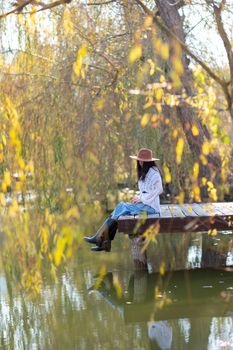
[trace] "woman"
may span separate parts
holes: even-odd
[[[91,249],[94,251],[111,251],[111,242],[114,238],[117,230],[117,221],[120,216],[131,215],[136,215],[145,212],[148,214],[160,214],[160,202],[159,195],[163,192],[162,181],[159,170],[156,166],[155,161],[160,159],[153,158],[151,149],[144,148],[139,150],[137,156],[129,156],[133,159],[137,160],[137,165],[138,185],[140,193],[140,196],[132,199],[131,203],[121,202],[115,208],[110,217],[108,217],[104,223],[99,229],[93,237],[84,237],[84,240],[89,243],[95,244],[97,245]]]

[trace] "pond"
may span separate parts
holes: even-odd
[[[59,279],[57,283],[44,279],[43,287],[39,296],[32,298],[8,285],[2,272],[0,279],[0,307],[1,311],[0,328],[0,349],[76,349],[80,350],[111,349],[133,349],[137,350],[162,349],[207,349],[211,350],[226,349],[233,349],[233,274],[228,271],[208,269],[197,269],[186,271],[165,272],[162,276],[151,269],[150,273],[134,272],[130,254],[130,248],[128,238],[118,234],[111,253],[94,253],[89,250],[89,245],[84,245],[78,250],[77,255],[59,274]],[[191,267],[196,267],[200,258],[200,252],[197,245],[201,237],[197,235],[192,238],[188,251],[186,266]],[[98,273],[105,270],[105,274],[101,280]],[[98,289],[93,288],[98,284]]]

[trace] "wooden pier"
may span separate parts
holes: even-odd
[[[142,216],[123,216],[118,219],[118,228],[119,232],[131,234],[133,233],[138,234],[144,233],[151,225],[158,226],[159,224],[158,233],[185,232],[199,232],[213,230],[221,231],[226,230],[233,230],[233,202],[226,203],[198,203],[178,205],[179,204],[161,204],[161,215],[148,215],[146,218]]]
[[[179,204],[161,204],[161,215],[135,216],[123,216],[118,219],[118,231],[129,235],[131,242],[131,248],[135,269],[140,270],[147,269],[147,253],[144,246],[144,241],[141,237],[148,229],[149,231],[150,237],[157,234],[175,233],[206,232],[213,236],[222,231],[233,231],[233,202],[227,202],[223,203],[198,203],[178,205]],[[206,266],[211,266],[211,261],[215,260],[215,266],[224,266],[226,259],[226,254],[216,252],[212,249],[205,248],[205,253],[203,256],[206,262]]]

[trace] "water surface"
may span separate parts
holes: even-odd
[[[76,349],[80,350],[103,349],[135,349],[139,350],[156,349],[208,349],[212,350],[225,349],[233,349],[233,273],[225,271],[209,269],[186,271],[166,272],[162,277],[153,267],[153,258],[150,273],[138,273],[134,272],[130,254],[130,247],[127,237],[118,236],[113,247],[112,253],[93,253],[89,251],[89,246],[85,245],[78,251],[77,255],[69,265],[60,272],[59,281],[55,283],[45,279],[41,293],[37,298],[31,298],[15,288],[11,289],[7,283],[2,272],[0,280],[0,306],[1,312],[0,327],[1,335],[0,339],[1,349]],[[201,236],[196,235],[191,240],[187,250],[186,268],[201,266],[200,242]],[[101,282],[98,278],[98,274],[104,264],[106,268],[106,274]],[[98,280],[99,289],[92,288]]]

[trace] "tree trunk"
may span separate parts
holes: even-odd
[[[189,345],[188,349],[192,350],[201,349],[207,349],[208,347],[210,332],[211,323],[212,319],[210,318],[192,318],[194,319],[190,319],[191,328],[190,330]]]
[[[226,267],[226,263],[228,252],[228,245],[229,243],[224,238],[224,236],[221,237],[222,246],[221,248],[217,245],[216,244],[216,240],[215,242],[214,237],[207,235],[203,235],[202,246],[202,252],[201,267],[204,268],[219,268]],[[225,240],[225,245],[224,243]]]
[[[140,271],[140,270],[147,271],[147,255],[146,250],[143,249],[144,245],[144,243],[140,236],[135,235],[131,237],[130,236],[131,247],[131,251],[135,270]]]
[[[183,103],[176,107],[176,113],[185,133],[188,144],[198,161],[202,151],[202,146],[205,140],[210,138],[209,132],[198,117],[194,108],[184,103]],[[175,6],[176,0],[171,0],[167,1],[161,0],[155,0],[156,4],[158,8],[158,12],[163,22],[181,41],[185,43],[185,36],[183,26],[183,22],[178,10],[177,6]],[[183,50],[181,59],[183,66],[183,73],[181,77],[182,84],[188,97],[192,97],[194,95],[192,74],[188,66],[189,62],[185,52]],[[220,166],[219,158],[215,156],[208,156],[208,166],[215,169]],[[211,169],[207,169],[207,167],[200,164],[200,177],[209,175]],[[167,39],[170,44],[170,54],[171,60],[174,53],[174,45],[178,45],[168,37]],[[192,127],[195,123],[199,130],[199,135],[194,136],[192,132]],[[182,89],[180,88],[176,93],[181,93]]]

